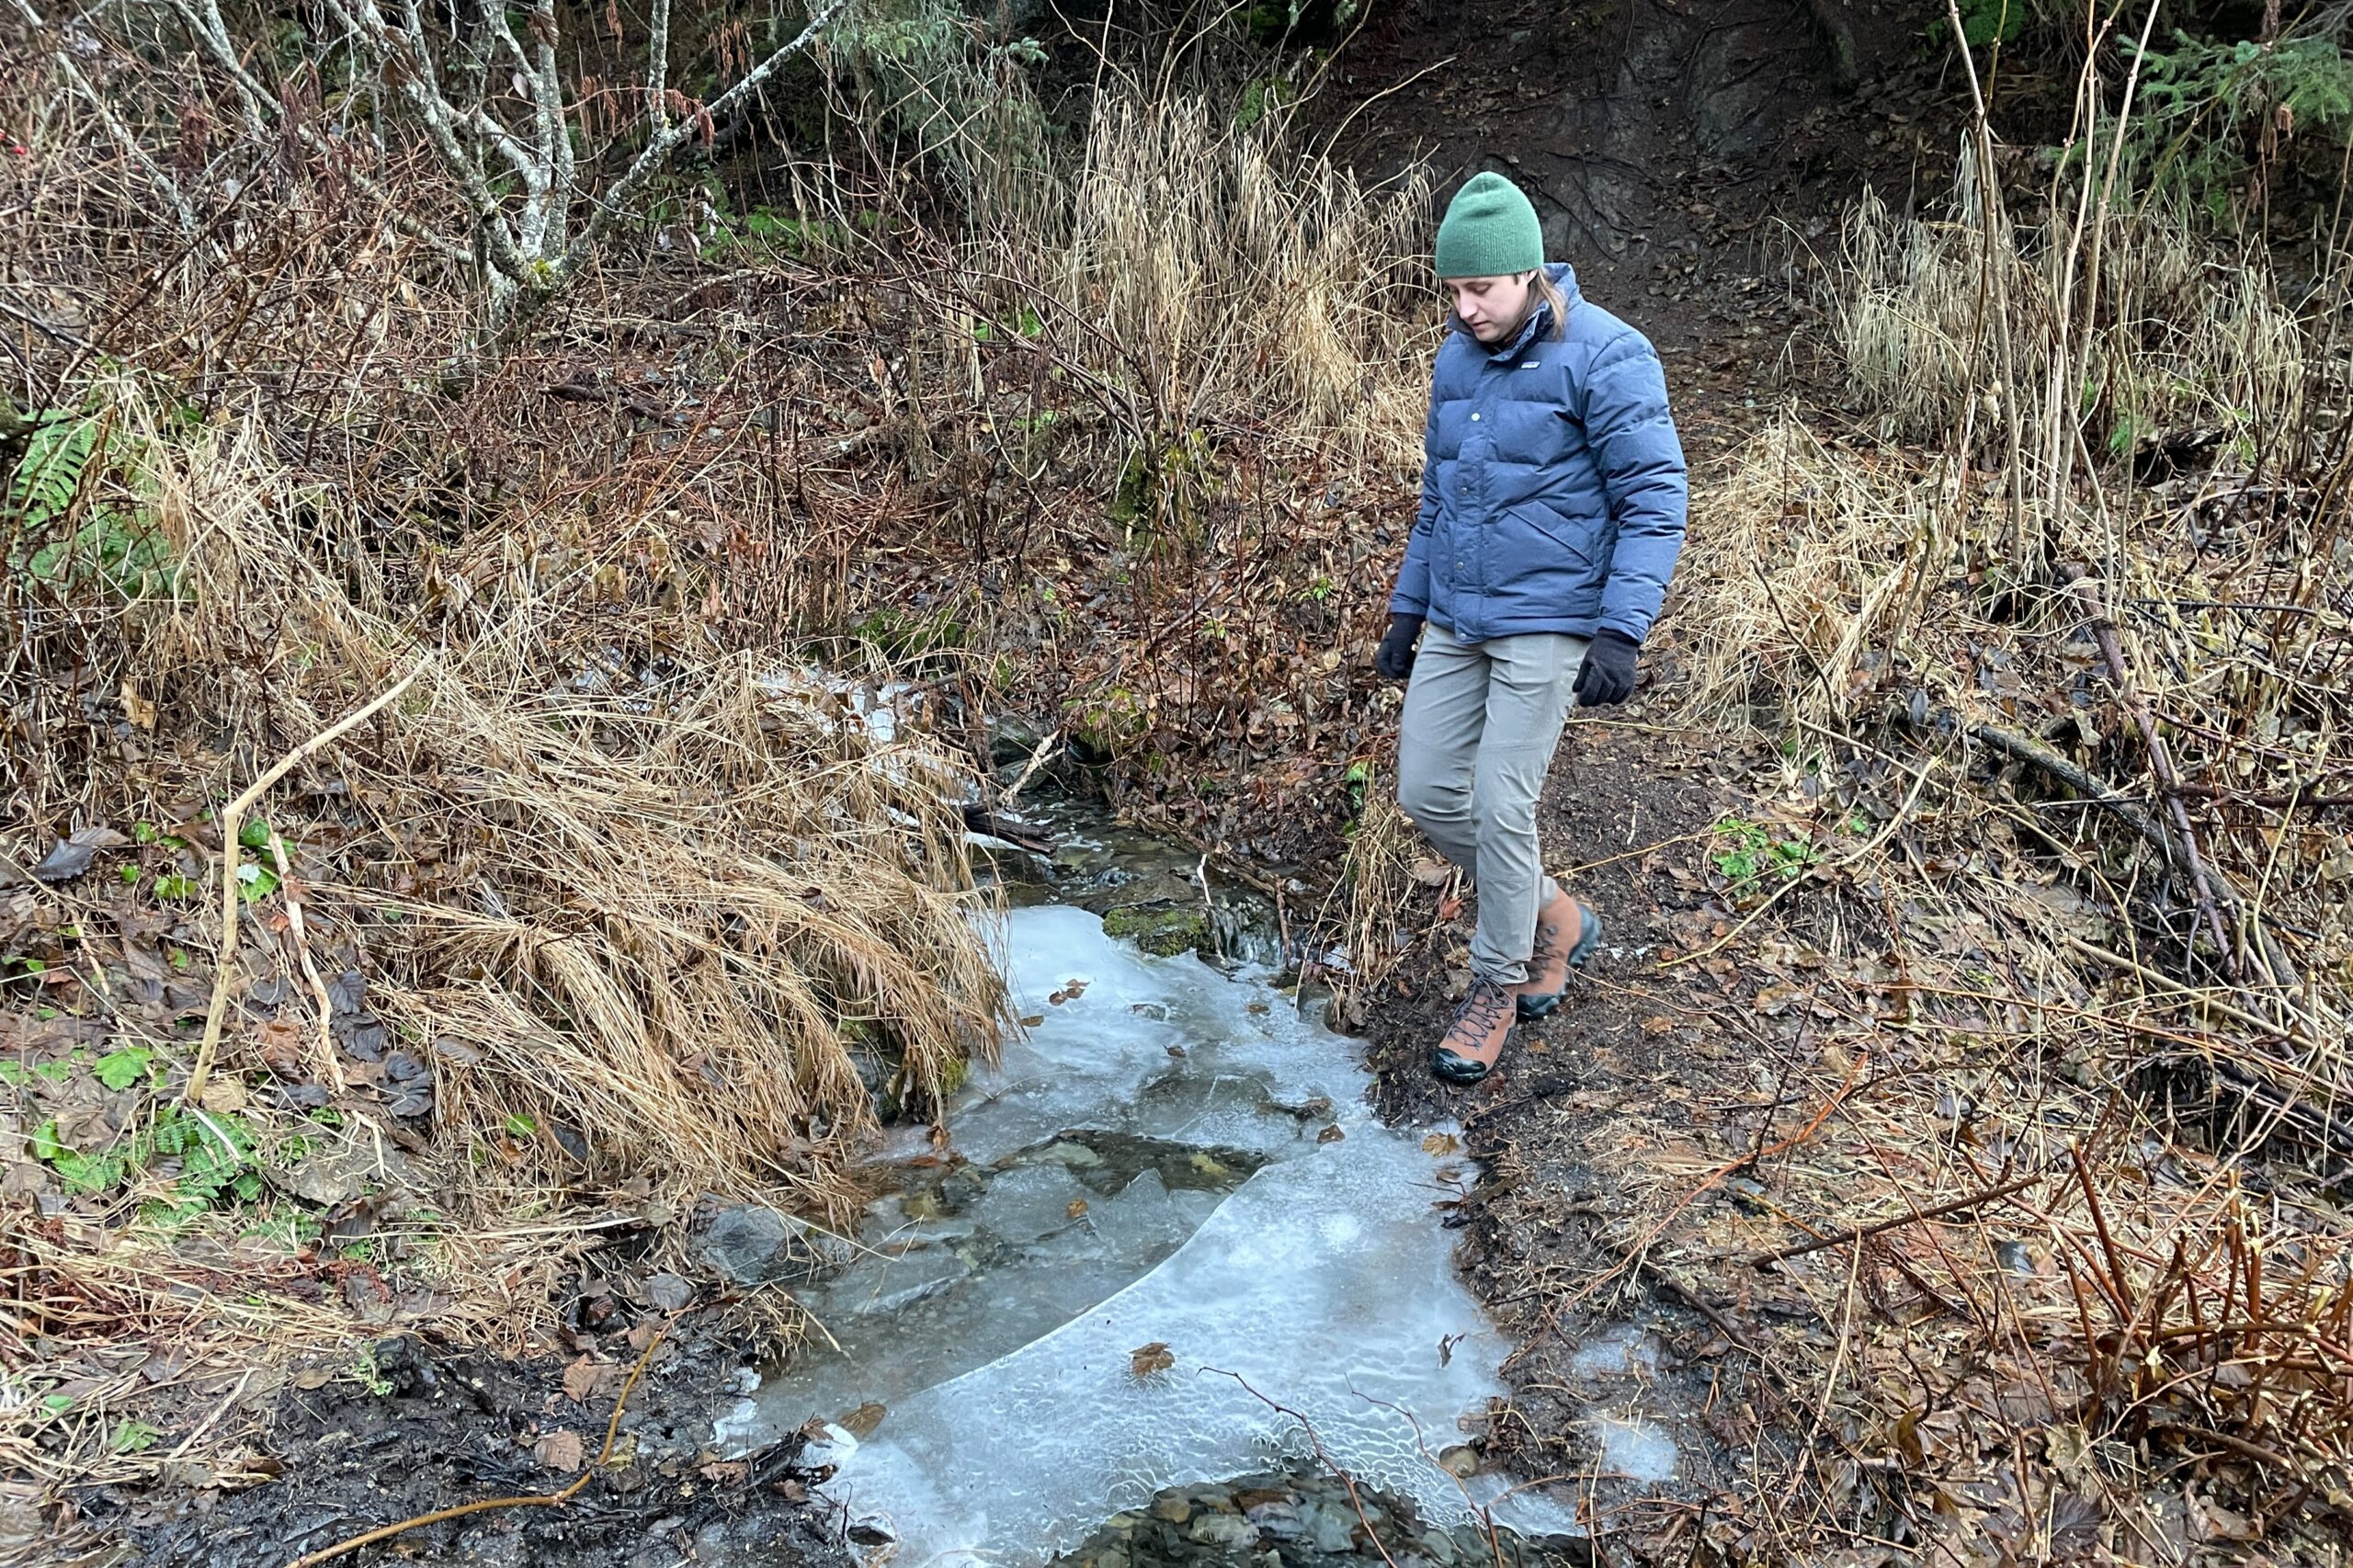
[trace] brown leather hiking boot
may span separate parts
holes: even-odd
[[[1528,1020],[1542,1018],[1557,1008],[1564,995],[1569,968],[1585,963],[1599,941],[1600,923],[1592,911],[1561,892],[1539,912],[1529,979],[1515,988],[1518,1017]]]
[[[1512,990],[1486,977],[1473,977],[1470,990],[1434,1052],[1433,1072],[1443,1080],[1464,1085],[1477,1083],[1490,1073],[1510,1040],[1517,1013]]]

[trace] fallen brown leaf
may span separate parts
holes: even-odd
[[[567,1366],[563,1377],[563,1387],[567,1397],[576,1403],[586,1402],[600,1381],[601,1367],[592,1357],[583,1356]]]
[[[1164,1342],[1155,1341],[1135,1348],[1131,1354],[1131,1373],[1134,1378],[1142,1379],[1171,1369],[1175,1364],[1175,1358],[1168,1346]]]
[[[578,1433],[566,1429],[562,1429],[542,1435],[533,1446],[533,1456],[542,1467],[562,1473],[575,1473],[581,1467],[584,1457],[583,1442]]]

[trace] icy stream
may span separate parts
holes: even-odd
[[[949,1149],[915,1140],[888,1153],[898,1188],[870,1210],[858,1262],[801,1297],[837,1343],[789,1367],[728,1420],[730,1437],[747,1442],[819,1419],[833,1424],[837,1474],[825,1489],[857,1519],[888,1529],[894,1564],[1039,1563],[1163,1487],[1239,1474],[1309,1452],[1296,1411],[1336,1465],[1414,1502],[1427,1520],[1452,1524],[1505,1487],[1486,1475],[1458,1483],[1435,1457],[1463,1440],[1458,1422],[1498,1392],[1502,1345],[1450,1268],[1451,1238],[1433,1208],[1472,1174],[1447,1140],[1385,1130],[1370,1116],[1355,1045],[1324,1028],[1261,979],[1224,977],[1189,953],[1163,960],[1106,937],[1097,915],[1051,904],[1013,911],[1002,937],[1004,964],[1022,1013],[1037,1019],[995,1073],[978,1073],[951,1108]],[[1523,1493],[1496,1507],[1496,1518],[1529,1531],[1567,1531],[1567,1509]]]

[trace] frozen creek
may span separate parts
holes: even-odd
[[[1450,1268],[1451,1238],[1434,1208],[1472,1176],[1448,1139],[1384,1129],[1369,1113],[1356,1050],[1259,978],[1223,976],[1190,953],[1157,959],[1106,936],[1099,917],[1072,906],[1015,909],[998,939],[1019,1013],[1036,1020],[995,1073],[978,1072],[951,1106],[948,1149],[915,1137],[884,1153],[897,1189],[872,1206],[851,1266],[801,1296],[828,1334],[729,1416],[722,1434],[740,1446],[819,1421],[831,1424],[832,1494],[898,1564],[1037,1564],[1082,1541],[1113,1511],[1146,1507],[1160,1491],[1262,1470],[1309,1456],[1303,1416],[1333,1463],[1403,1499],[1439,1528],[1467,1520],[1475,1503],[1528,1533],[1566,1532],[1568,1507],[1483,1474],[1459,1483],[1437,1457],[1463,1441],[1460,1418],[1484,1411],[1506,1348]]]

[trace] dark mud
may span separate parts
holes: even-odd
[[[563,1505],[500,1508],[418,1528],[339,1560],[350,1563],[549,1564],[570,1568],[669,1568],[685,1561],[775,1568],[835,1568],[849,1562],[837,1525],[809,1490],[821,1477],[795,1465],[804,1443],[797,1435],[746,1459],[722,1460],[710,1448],[712,1413],[741,1390],[753,1346],[713,1312],[683,1318],[644,1359],[605,1467],[595,1467],[615,1405],[660,1321],[655,1313],[613,1334],[584,1336],[579,1355],[512,1360],[404,1337],[378,1341],[358,1363],[297,1368],[257,1448],[282,1479],[236,1493],[181,1493],[150,1498],[117,1494],[87,1511],[131,1549],[124,1562],[176,1568],[276,1568],[381,1526],[484,1499],[550,1494],[595,1471]]]

